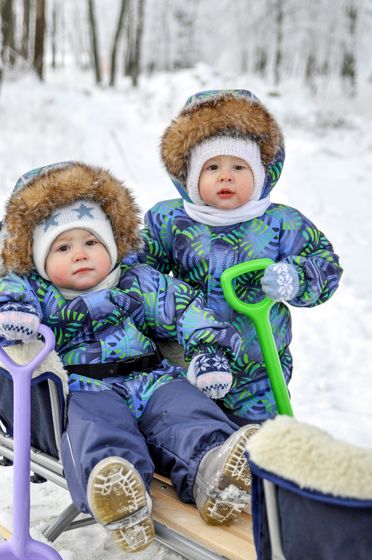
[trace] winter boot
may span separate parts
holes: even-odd
[[[207,523],[216,525],[221,524],[228,524],[237,518],[240,513],[250,504],[250,493],[251,479],[249,466],[245,454],[248,440],[261,426],[251,424],[244,426],[234,433],[220,446],[212,449],[206,453],[201,462],[198,469],[193,490],[194,497],[197,508],[201,516]]]
[[[109,457],[100,461],[93,469],[89,478],[87,492],[89,508],[95,518],[113,537],[120,548],[126,552],[137,552],[147,547],[152,541],[154,537],[154,527],[151,517],[151,500],[147,492],[143,481],[139,473],[131,463],[121,457]]]

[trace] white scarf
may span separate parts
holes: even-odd
[[[232,225],[253,219],[262,215],[271,204],[270,196],[268,196],[258,201],[250,200],[240,207],[230,210],[220,209],[207,205],[202,205],[183,201],[184,208],[189,217],[198,222],[211,226],[225,226]]]
[[[121,270],[119,265],[99,284],[89,289],[80,291],[71,289],[63,288],[58,288],[60,292],[66,300],[71,300],[76,297],[83,296],[90,293],[105,289],[110,289],[116,287],[120,277]]]

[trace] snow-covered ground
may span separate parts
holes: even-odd
[[[189,95],[201,89],[233,87],[252,89],[272,111],[281,124],[286,138],[287,158],[283,175],[272,196],[272,200],[295,206],[318,226],[332,242],[344,268],[341,286],[332,299],[324,305],[313,309],[293,309],[293,349],[295,367],[290,387],[295,415],[301,420],[318,425],[340,438],[355,444],[372,448],[372,315],[371,286],[372,194],[370,183],[372,172],[372,141],[370,91],[351,102],[330,88],[315,100],[295,84],[286,83],[278,93],[263,83],[245,76],[222,76],[202,64],[193,70],[173,74],[161,74],[142,80],[138,90],[133,90],[124,80],[116,90],[94,88],[88,76],[60,71],[49,75],[44,86],[31,76],[5,83],[0,93],[0,213],[19,175],[34,167],[62,160],[78,159],[106,167],[133,189],[144,211],[159,199],[176,197],[176,193],[160,162],[158,152],[159,139],[170,118],[178,112]],[[98,526],[64,534],[54,544],[65,560],[126,559]],[[32,485],[32,534],[41,539],[45,516],[54,514],[68,504],[68,493],[48,484]],[[11,527],[11,469],[0,467],[0,524]],[[139,560],[177,558],[157,544],[135,557]]]

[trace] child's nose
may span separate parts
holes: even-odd
[[[86,252],[82,249],[80,249],[76,251],[74,255],[74,260],[76,261],[85,260],[87,257]]]
[[[232,180],[232,175],[229,169],[225,168],[227,169],[222,169],[221,171],[219,180],[222,182],[231,182]]]

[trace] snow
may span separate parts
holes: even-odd
[[[241,490],[236,486],[234,484],[230,484],[219,494],[218,498],[223,501],[228,501],[238,506],[241,504],[245,504],[246,506],[250,506],[250,501],[251,495],[246,492]]]
[[[132,188],[143,211],[160,199],[176,197],[176,192],[160,163],[158,146],[161,134],[171,118],[177,113],[189,95],[201,89],[239,87],[251,88],[270,109],[280,122],[286,138],[287,158],[283,175],[271,199],[296,207],[316,224],[332,242],[344,268],[344,273],[339,290],[328,303],[313,309],[292,309],[294,373],[290,387],[294,412],[298,419],[320,426],[335,436],[356,445],[372,447],[372,307],[370,281],[371,277],[372,199],[370,180],[372,173],[372,141],[370,92],[366,91],[354,100],[343,97],[329,85],[318,97],[312,98],[295,83],[287,82],[279,91],[258,80],[247,76],[222,75],[208,66],[198,65],[194,69],[172,74],[159,74],[142,79],[136,91],[123,79],[115,90],[94,87],[91,76],[61,69],[48,75],[46,84],[40,84],[32,75],[6,81],[0,91],[0,215],[19,175],[35,167],[58,161],[76,159],[106,167]],[[65,560],[133,558],[118,551],[110,538],[97,525],[62,534],[54,545]],[[47,483],[32,486],[31,534],[41,540],[46,518],[62,510],[69,502],[66,491]],[[1,489],[0,524],[11,528],[11,469],[0,467]],[[155,543],[150,549],[136,555],[137,560],[176,559],[176,554]]]

